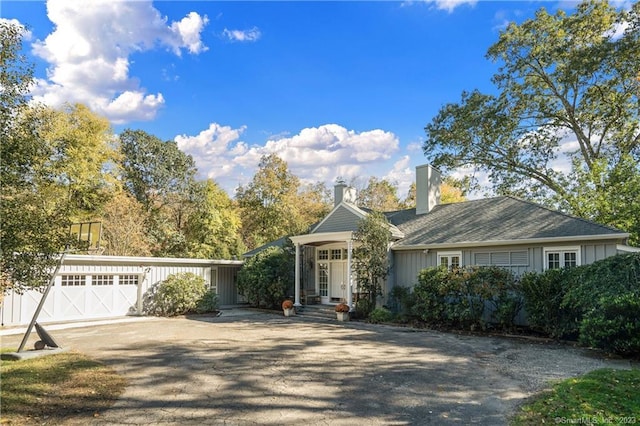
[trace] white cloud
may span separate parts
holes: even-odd
[[[263,144],[250,145],[239,140],[246,127],[235,129],[212,122],[208,128],[195,136],[179,135],[174,138],[183,151],[192,155],[201,174],[206,177],[213,178],[230,193],[239,185],[248,182],[254,174],[263,155],[276,154],[288,164],[289,169],[305,183],[321,181],[331,185],[339,175],[347,180],[363,175],[367,176],[377,174],[370,169],[381,166],[396,154],[399,143],[398,138],[392,133],[377,129],[361,132],[350,130],[336,124],[328,124],[313,128],[304,128],[296,136],[272,138]]]
[[[208,129],[201,131],[197,136],[178,135],[174,139],[181,150],[193,156],[199,171],[208,178],[215,179],[231,174],[234,168],[232,160],[247,153],[248,148],[244,142],[239,141],[240,136],[244,131],[246,127],[244,126],[238,129],[233,129],[229,126],[222,126],[216,123],[211,123]]]
[[[256,26],[248,30],[230,30],[226,28],[223,31],[223,35],[227,38],[232,41],[247,42],[254,42],[258,40],[262,35],[260,31]]]
[[[408,155],[404,155],[393,164],[393,168],[382,178],[396,185],[397,185],[398,191],[397,195],[402,200],[406,198],[409,189],[412,183],[415,182],[415,166],[412,167],[411,162],[411,157]],[[409,146],[408,146],[406,151],[410,151]]]
[[[179,56],[183,49],[194,55],[203,52],[207,49],[199,36],[208,22],[207,17],[192,12],[179,21],[169,23],[153,6],[150,0],[130,1],[106,0],[95,0],[90,3],[61,0],[48,0],[47,5],[48,18],[54,23],[54,31],[43,40],[36,41],[33,45],[33,53],[48,62],[47,78],[38,80],[33,93],[35,101],[41,101],[53,106],[58,106],[65,102],[86,104],[97,113],[105,116],[116,124],[134,120],[149,120],[154,118],[158,109],[165,103],[161,93],[149,94],[145,88],[141,87],[139,81],[129,75],[129,56],[134,53],[164,47]]]
[[[431,5],[434,5],[436,9],[441,10],[445,10],[450,13],[452,13],[456,7],[466,4],[473,6],[477,3],[478,0],[424,0],[414,1],[411,0],[403,2],[403,6],[407,5],[411,5],[417,3],[423,3]]]

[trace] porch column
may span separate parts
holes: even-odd
[[[353,303],[352,272],[351,264],[352,260],[352,241],[350,238],[347,242],[347,305],[351,307],[350,311],[354,310]]]
[[[300,298],[300,244],[295,242],[295,285],[294,283],[295,291],[295,298],[294,307],[301,307]]]

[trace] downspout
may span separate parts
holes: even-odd
[[[294,307],[301,307],[300,298],[300,243],[295,243],[295,282],[294,280],[295,296]]]
[[[352,258],[352,238],[347,241],[347,304],[350,308],[350,312],[354,312],[353,300],[352,277],[352,270],[351,266]]]

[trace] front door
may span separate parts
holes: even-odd
[[[331,270],[330,279],[330,302],[337,302],[346,301],[346,289],[347,285],[346,268],[346,264],[343,262],[332,262],[330,265]]]

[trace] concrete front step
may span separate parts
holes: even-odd
[[[296,315],[318,318],[336,319],[335,306],[331,305],[304,305],[296,309]]]

